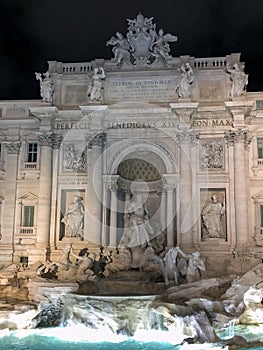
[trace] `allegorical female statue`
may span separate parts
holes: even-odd
[[[245,93],[246,87],[247,83],[248,85],[248,75],[243,72],[239,67],[237,63],[236,62],[233,66],[233,70],[232,68],[231,70],[229,66],[227,66],[227,71],[230,75],[230,78],[232,82],[232,85],[230,95],[231,98],[240,96]]]
[[[204,240],[207,238],[225,238],[225,234],[223,230],[223,224],[222,219],[225,214],[225,205],[224,200],[222,203],[218,201],[216,194],[213,194],[209,203],[203,210],[202,213],[202,223],[203,221],[202,239]]]
[[[73,201],[69,206],[66,211],[64,216],[61,221],[65,224],[65,237],[82,237],[83,235],[84,221],[84,207],[83,202],[82,204],[83,199],[81,196],[75,195]]]
[[[127,223],[127,226],[124,230],[124,232],[119,244],[119,248],[130,248],[132,257],[131,264],[131,268],[136,268],[140,267],[145,250],[153,234],[153,230],[149,222],[149,218],[148,211],[145,204],[143,200],[143,196],[138,193],[134,193],[132,199],[126,204],[125,211],[125,219]]]

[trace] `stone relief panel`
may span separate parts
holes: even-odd
[[[225,157],[224,158],[225,153],[224,142],[223,140],[201,140],[200,143],[200,166],[201,170],[206,169],[224,169]]]
[[[84,227],[85,205],[85,190],[62,190],[61,199],[61,215],[60,236],[60,240],[65,237],[69,238],[78,237],[82,239],[84,234]]]
[[[226,203],[225,205],[226,190],[222,188],[223,189],[217,189],[210,188],[206,189],[200,189],[200,200],[202,205],[201,214],[201,241],[205,241],[213,239],[227,240],[226,223]]]
[[[68,143],[64,145],[63,158],[63,164],[64,170],[71,170],[84,171],[86,168],[86,153],[81,147],[81,149],[74,143]]]

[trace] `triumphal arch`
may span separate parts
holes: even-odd
[[[0,166],[0,223],[1,227],[0,264],[25,261],[32,263],[38,260],[58,259],[64,247],[70,243],[77,249],[87,248],[97,250],[102,246],[111,249],[140,247],[150,244],[164,248],[178,245],[185,252],[200,251],[208,269],[227,272],[254,265],[263,258],[263,93],[247,92],[248,76],[237,52],[223,57],[196,58],[188,55],[173,56],[171,51],[176,51],[177,36],[159,28],[153,17],[149,18],[140,13],[136,18],[127,20],[127,33],[109,33],[108,47],[111,59],[95,59],[90,62],[76,63],[48,62],[48,72],[36,74],[40,89],[41,101],[1,101],[0,136],[1,145]],[[134,255],[133,267],[138,268],[138,257]]]

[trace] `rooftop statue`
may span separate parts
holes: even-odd
[[[177,37],[170,34],[164,34],[163,29],[160,29],[157,34],[156,28],[156,24],[153,23],[153,17],[147,19],[141,13],[137,15],[136,19],[127,19],[128,23],[128,31],[126,37],[125,37],[119,32],[108,41],[106,45],[112,45],[114,56],[111,60],[119,67],[123,62],[137,66],[152,65],[158,61],[160,61],[165,65],[171,57],[169,42],[173,42],[177,41]]]
[[[95,70],[92,76],[92,80],[89,86],[88,87],[87,95],[89,96],[91,102],[92,101],[101,101],[102,99],[103,81],[104,83],[105,77],[105,73],[103,68],[101,67],[93,69]]]
[[[180,68],[179,70],[181,74],[181,78],[179,83],[176,89],[177,95],[178,93],[179,98],[190,98],[191,96],[190,86],[193,82],[194,78],[194,76],[192,68],[189,63],[184,64]]]
[[[35,73],[36,79],[37,80],[39,80],[40,84],[40,94],[42,98],[43,102],[53,103],[53,95],[55,91],[54,81],[53,80],[50,76],[49,72],[48,71],[45,73],[43,73],[43,78],[41,73]]]
[[[231,90],[230,95],[231,98],[236,97],[238,97],[244,94],[246,90],[246,87],[248,83],[248,75],[243,72],[245,71],[242,71],[237,63],[234,63],[232,70],[227,64],[227,73],[231,74],[230,75],[230,78],[232,82],[232,86]]]

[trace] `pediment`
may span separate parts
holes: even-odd
[[[38,201],[38,196],[37,196],[34,194],[30,192],[27,192],[23,194],[18,197],[18,200],[26,201],[30,202],[34,202]]]
[[[261,191],[257,193],[252,196],[253,199],[256,200],[263,200],[263,191]]]

